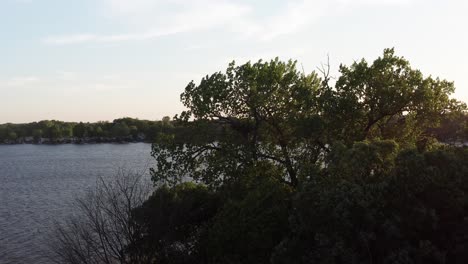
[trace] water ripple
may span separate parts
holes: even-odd
[[[138,143],[136,144],[107,144],[85,145],[59,145],[55,146],[35,145],[14,145],[10,146],[0,145],[0,263],[5,264],[35,263],[40,264],[50,263],[46,256],[46,240],[54,221],[59,221],[71,213],[73,208],[68,205],[88,188],[93,187],[99,177],[110,177],[115,176],[119,168],[141,171],[148,167],[151,162],[149,144]]]

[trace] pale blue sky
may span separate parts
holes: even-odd
[[[48,119],[71,121],[88,121],[109,120],[125,116],[159,120],[164,115],[174,115],[184,109],[178,98],[188,82],[193,79],[197,81],[206,74],[225,69],[230,61],[244,62],[248,60],[269,59],[278,56],[282,59],[297,59],[307,72],[313,70],[330,55],[332,69],[336,70],[341,62],[348,64],[363,57],[373,61],[386,47],[395,47],[397,54],[407,57],[414,67],[421,69],[424,73],[454,81],[457,88],[455,97],[468,103],[468,1],[460,0],[293,0],[289,1],[269,0],[86,0],[0,0],[0,122],[27,122]]]

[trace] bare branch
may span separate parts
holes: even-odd
[[[56,263],[87,264],[136,263],[144,263],[143,256],[132,256],[128,254],[127,247],[138,239],[140,234],[132,219],[132,211],[146,200],[153,190],[149,181],[143,174],[130,173],[120,170],[117,176],[111,180],[99,179],[95,188],[91,190],[84,196],[76,200],[72,209],[75,213],[62,223],[56,223],[55,231],[50,243],[51,259]]]

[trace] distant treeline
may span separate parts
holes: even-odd
[[[67,122],[52,120],[47,120],[23,124],[0,124],[0,144],[45,143],[55,144],[66,143],[91,143],[114,142],[154,142],[162,135],[173,135],[177,138],[184,138],[191,141],[196,140],[210,141],[219,136],[222,132],[223,126],[216,122],[206,122],[203,139],[193,137],[190,126],[184,125],[185,126],[178,125],[178,121],[174,120],[167,116],[158,121],[142,120],[128,117],[116,119],[111,122],[105,121],[101,121],[93,123],[73,122]],[[461,143],[468,142],[468,114],[461,115],[446,115],[438,128],[432,129],[426,132],[442,142],[451,143]]]
[[[105,142],[117,142],[121,141],[128,142],[134,141],[143,142],[152,142],[161,133],[178,133],[174,122],[169,117],[165,117],[159,121],[142,120],[131,118],[124,118],[116,119],[111,122],[103,121],[93,123],[73,122],[67,122],[52,120],[48,120],[23,124],[13,124],[9,123],[0,125],[0,143],[12,144],[19,143],[82,143]]]

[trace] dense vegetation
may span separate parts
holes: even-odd
[[[206,76],[199,84],[189,83],[180,99],[188,109],[174,119],[191,133],[162,133],[157,136],[152,153],[157,162],[151,173],[156,190],[145,202],[132,211],[129,221],[134,231],[128,245],[119,257],[108,262],[137,263],[468,263],[468,149],[438,143],[441,122],[451,128],[444,132],[451,142],[466,138],[466,105],[449,97],[454,91],[454,83],[426,76],[411,67],[408,61],[395,55],[393,49],[386,49],[381,57],[371,63],[361,60],[349,66],[340,65],[340,74],[333,83],[327,69],[307,74],[297,69],[296,62],[275,60],[241,65],[230,64],[225,73],[219,72]],[[216,138],[210,132],[216,123]]]
[[[144,141],[153,142],[156,137],[159,133],[177,133],[173,123],[169,117],[165,117],[160,121],[152,121],[129,118],[124,118],[116,119],[112,122],[83,123],[67,122],[48,120],[24,124],[6,124],[0,125],[0,143],[39,143],[44,142],[49,143],[82,142],[86,141],[95,142],[122,141]]]
[[[113,120],[112,122],[102,121],[94,123],[72,122],[67,122],[52,120],[47,120],[23,124],[11,124],[13,123],[0,124],[0,144],[35,143],[49,143],[53,144],[62,143],[80,143],[119,142],[153,142],[164,134],[169,135],[176,135],[181,141],[188,141],[188,137],[192,132],[192,127],[170,119],[167,115],[160,121],[141,120],[132,118],[121,118]],[[459,144],[468,141],[468,115],[460,112],[454,114],[449,114],[443,115],[439,126],[426,131],[439,141],[450,144]],[[204,121],[206,128],[206,140],[219,137],[224,127],[217,122],[211,121]]]

